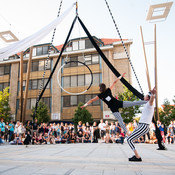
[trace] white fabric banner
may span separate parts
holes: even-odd
[[[71,5],[62,15],[54,20],[49,24],[37,32],[30,36],[14,43],[4,48],[0,49],[0,60],[1,62],[4,58],[8,58],[8,57],[18,53],[22,51],[24,51],[28,48],[32,46],[38,42],[45,36],[51,32],[58,24],[62,22],[62,21],[69,13],[75,4]]]

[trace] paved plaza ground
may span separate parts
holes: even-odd
[[[127,157],[131,157],[133,154],[129,147],[126,143],[124,145],[118,144],[92,143],[84,144],[78,143],[80,144],[68,144],[46,145],[30,145],[26,148],[25,146],[21,145],[0,145],[0,174],[5,175],[62,175],[129,175],[175,175],[175,145],[165,145],[169,149],[165,151],[156,150],[158,145],[144,144],[137,144],[136,146],[138,150],[142,156],[143,162],[129,162]]]

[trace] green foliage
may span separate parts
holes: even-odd
[[[135,114],[141,113],[140,108],[139,110],[140,106],[132,106],[134,107],[122,108],[120,112],[121,112],[121,115],[125,123],[127,123],[132,122],[134,117],[135,117]],[[124,86],[124,91],[123,93],[119,93],[118,98],[121,101],[134,101],[139,100],[135,95]]]
[[[85,108],[81,109],[80,107],[84,104],[80,102],[78,105],[77,109],[76,109],[74,114],[74,118],[72,118],[72,120],[75,126],[75,130],[76,128],[76,127],[79,121],[81,121],[83,123],[89,122],[89,123],[93,122],[93,119],[91,113],[89,113],[89,111]]]
[[[38,121],[38,123],[44,122],[45,123],[49,122],[50,121],[50,117],[48,113],[48,108],[46,104],[44,102],[40,101],[38,105],[38,106],[35,117]],[[35,107],[32,108],[32,114],[31,116],[32,118],[35,110]]]
[[[175,105],[174,107],[175,103],[175,101],[173,98],[174,105],[170,105],[170,103],[168,99],[165,99],[163,105],[163,110],[160,110],[159,113],[159,117],[161,122],[167,126],[169,125],[171,120],[175,120]]]
[[[11,118],[11,114],[10,112],[11,110],[9,104],[9,98],[10,94],[9,91],[9,87],[5,87],[7,88],[3,89],[3,91],[0,91],[0,118],[3,118],[5,122],[7,121],[9,122]]]

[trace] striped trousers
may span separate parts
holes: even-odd
[[[134,152],[135,148],[133,141],[139,138],[149,132],[149,124],[141,123],[140,122],[138,126],[127,139],[127,141],[129,145]]]
[[[132,106],[141,105],[147,103],[147,101],[143,101],[141,100],[139,101],[123,101],[123,108],[131,107]],[[124,131],[125,135],[127,133],[127,129],[124,123],[123,124],[123,120],[120,113],[118,112],[113,112],[113,114],[118,121],[121,127]]]

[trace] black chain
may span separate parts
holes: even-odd
[[[105,0],[107,6],[110,14],[114,23],[116,29],[118,33],[120,39],[124,48],[126,54],[130,64],[136,78],[138,84],[142,93],[143,94],[144,94],[141,86],[135,71],[132,63],[129,55],[126,48],[122,38],[120,34],[119,30],[116,23],[111,11],[109,6],[107,0]]]
[[[51,48],[53,45],[53,41],[55,36],[56,28],[54,28],[53,35],[52,36],[51,43],[49,45],[48,50],[48,54],[46,62],[44,71],[41,84],[40,86],[39,93],[37,101],[38,104],[39,101],[39,97],[41,93],[42,88],[43,90],[44,80],[45,74],[48,67],[48,63],[50,58]],[[62,1],[64,0],[61,0],[59,7],[59,12],[58,10],[57,19],[59,17],[62,5]]]

